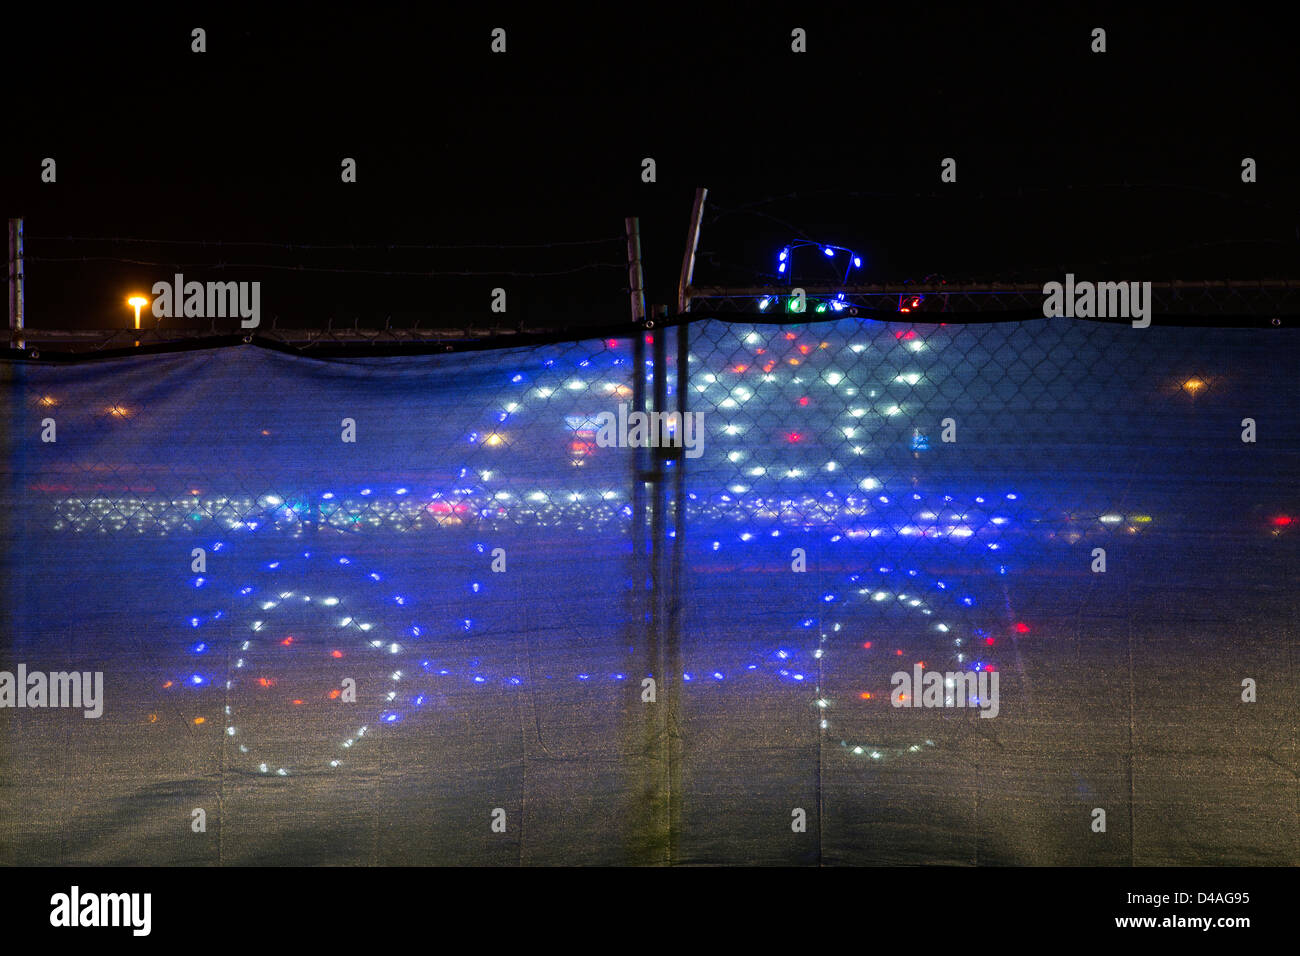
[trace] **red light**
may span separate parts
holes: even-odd
[[[872,642],[868,641],[869,642],[864,642],[864,644],[862,645],[864,649],[871,649],[872,647]]]
[[[337,699],[341,693],[340,689],[335,688],[331,690],[327,696],[331,699]]]
[[[1015,631],[1020,634],[1027,634],[1030,630],[1029,626],[1023,622],[1017,622],[1014,626]]]
[[[1288,526],[1293,522],[1293,518],[1288,515],[1279,515],[1271,519],[1272,524],[1277,527],[1284,527]]]
[[[299,705],[303,704],[303,700],[299,699],[295,699],[291,702],[295,705]]]
[[[870,700],[872,696],[869,692],[862,692],[859,697],[864,700]]]
[[[802,440],[803,437],[801,433],[792,432],[785,435],[789,443],[796,443]]]
[[[990,646],[994,645],[995,641],[994,637],[987,637],[985,640],[985,644]]]
[[[645,334],[645,344],[653,344],[653,334]]]
[[[787,332],[784,337],[788,340],[793,340],[796,338],[796,334],[791,332]]]
[[[737,373],[742,373],[747,371],[748,366],[744,364],[738,364],[733,367],[733,371]]]
[[[612,349],[617,347],[617,339],[606,339],[606,346]]]
[[[282,646],[289,646],[293,643],[294,639],[292,636],[289,636],[280,642]]]
[[[809,403],[809,397],[801,397],[797,403],[802,407],[807,407]]]
[[[275,685],[275,679],[269,679],[265,677],[257,678],[257,683],[263,687],[270,687]]]
[[[335,659],[340,659],[343,657],[343,653],[339,650],[333,650],[330,655]]]
[[[902,656],[903,653],[901,649],[896,649],[896,656]]]

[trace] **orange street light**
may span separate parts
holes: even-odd
[[[140,312],[141,308],[149,304],[149,300],[142,296],[137,295],[128,298],[127,304],[134,307],[135,311],[135,329],[140,330]]]

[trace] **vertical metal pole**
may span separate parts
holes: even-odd
[[[24,349],[25,343],[21,335],[24,325],[24,296],[23,287],[24,279],[23,218],[10,218],[9,223],[9,265],[8,276],[10,347]]]
[[[625,221],[628,249],[628,263],[632,321],[636,330],[632,344],[632,410],[644,413],[646,409],[645,380],[645,343],[642,328],[646,314],[638,217],[628,217]],[[632,455],[632,524],[634,565],[640,572],[646,570],[635,560],[644,554],[645,544],[646,501],[643,475],[646,469],[645,448],[636,448]]]
[[[690,303],[689,289],[693,279],[693,271],[699,238],[702,215],[707,192],[706,188],[700,187],[696,189],[678,289],[677,315],[686,313]]]
[[[639,764],[634,775],[633,810],[641,831],[633,835],[633,858],[635,862],[663,863],[669,861],[669,835],[666,706],[662,696],[665,683],[656,604],[659,600],[654,569],[659,550],[649,535],[650,514],[646,483],[653,480],[649,449],[643,445],[631,449],[632,558],[631,567],[634,580],[631,595],[632,640],[643,648],[644,676],[651,676],[657,688],[656,703],[638,703],[643,719],[634,723],[638,730]],[[632,413],[647,412],[647,349],[646,314],[638,218],[626,218],[630,298],[633,323],[631,383]]]
[[[672,864],[676,857],[676,836],[673,809],[679,799],[674,787],[676,767],[674,740],[676,733],[676,710],[681,678],[672,667],[671,635],[667,633],[669,593],[667,550],[666,499],[662,414],[668,411],[667,392],[666,330],[662,321],[666,316],[666,307],[656,307],[655,314],[656,326],[653,330],[653,410],[659,417],[660,427],[648,429],[655,446],[652,450],[651,528],[652,632],[659,659],[657,667],[660,695],[658,730],[665,766],[664,801],[666,837],[665,862]]]
[[[669,696],[669,807],[670,849],[675,859],[677,853],[682,819],[682,727],[685,717],[682,711],[680,691],[683,677],[682,645],[683,635],[682,617],[685,589],[684,560],[687,541],[685,472],[687,459],[684,441],[688,408],[689,376],[689,323],[682,321],[676,327],[676,384],[675,407],[682,444],[675,452],[672,495],[673,501],[673,529],[669,599],[669,620],[666,650],[665,672],[671,680],[673,691]]]

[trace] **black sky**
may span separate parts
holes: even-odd
[[[756,283],[772,270],[775,250],[799,234],[863,251],[868,279],[1033,277],[1073,270],[1112,279],[1297,277],[1300,273],[1300,160],[1294,132],[1296,61],[1280,22],[1236,7],[1161,13],[1085,8],[1011,14],[933,7],[897,12],[724,5],[679,16],[623,4],[604,13],[429,12],[79,13],[43,12],[4,32],[10,76],[0,207],[26,220],[29,326],[118,326],[129,320],[123,297],[182,270],[188,278],[261,279],[264,313],[298,325],[334,320],[486,321],[490,288],[508,288],[511,323],[614,323],[628,316],[621,243],[539,250],[310,250],[222,245],[250,241],[308,244],[517,244],[621,237],[625,215],[641,216],[650,302],[672,301],[694,187],[711,189],[696,280]],[[328,270],[551,272],[593,263],[599,267],[557,278],[389,276]],[[205,247],[59,239],[65,236],[210,241]],[[939,161],[958,159],[958,183],[939,183]],[[342,157],[358,159],[358,183],[339,182]],[[791,28],[808,30],[808,54],[790,53]],[[1107,28],[1108,53],[1090,53],[1090,30]],[[190,53],[190,29],[206,28],[208,53]],[[39,182],[43,157],[57,158],[58,183]],[[1240,182],[1240,161],[1257,159],[1259,183]],[[489,32],[506,28],[508,53],[492,55]],[[658,182],[640,182],[640,161],[656,158]]]

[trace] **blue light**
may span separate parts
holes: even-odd
[[[963,597],[962,602],[967,606],[973,606],[974,601],[972,597]]]
[[[511,379],[511,383],[517,383],[521,382],[523,378],[522,374],[515,374]]]
[[[684,673],[684,680],[688,682],[692,680],[692,675],[688,673]]]
[[[485,682],[485,678],[480,675],[476,675],[473,679],[473,682],[481,684]]]
[[[381,581],[380,575],[376,572],[371,572],[369,575],[370,578],[375,581]]]
[[[779,256],[779,261],[783,262],[787,259],[788,253],[788,248],[782,250]]]
[[[207,647],[206,643],[200,642],[195,645],[191,648],[192,652],[198,654],[204,653],[206,651]]]
[[[768,307],[770,301],[769,297],[764,297],[759,303],[759,311],[765,311]]]
[[[368,496],[372,493],[372,489],[366,488],[361,490],[360,494],[363,496]]]
[[[424,705],[425,700],[425,695],[419,695],[414,699],[414,703],[416,707]]]
[[[480,582],[475,582],[471,584],[471,589],[473,593],[479,593],[481,586]]]
[[[468,631],[472,628],[472,619],[464,619],[462,622],[462,626],[463,630]]]
[[[404,487],[396,489],[396,495],[404,495],[408,493],[408,489]]]
[[[194,617],[190,619],[190,623],[192,627],[196,628],[200,626],[200,621],[198,617]]]
[[[823,601],[828,603],[835,601],[835,595],[832,593],[828,593],[823,596]]]
[[[589,679],[590,675],[586,673],[577,675],[578,679],[585,681]]]
[[[509,678],[510,683],[517,686],[521,684],[521,679],[516,676]]]
[[[786,263],[782,262],[778,268],[778,273],[784,273],[786,269]]]
[[[190,676],[190,683],[197,686],[203,684],[207,681],[203,676],[196,673]]]
[[[1013,493],[1008,493],[1005,497],[1009,500],[1016,500],[1018,496]]]
[[[713,676],[716,680],[720,681],[724,679],[724,675],[718,671],[713,672]]]
[[[779,650],[777,656],[783,660],[788,659],[789,655],[789,652],[785,650]]]
[[[853,260],[854,267],[861,268],[861,261],[860,257],[855,256]]]
[[[243,588],[238,592],[242,595],[246,595],[252,592],[253,588],[251,586],[247,586]]]
[[[384,716],[382,720],[387,723],[395,723],[400,719],[400,715],[396,713],[390,713]]]
[[[622,673],[617,673],[613,675],[613,680],[626,680],[626,675]]]
[[[410,628],[410,632],[412,636],[417,638],[421,636],[421,630],[419,626],[414,625]]]
[[[440,669],[437,673],[441,676],[446,676],[450,673],[448,669]]]
[[[797,673],[792,675],[796,681],[804,681],[804,675],[800,673]]]
[[[824,254],[828,257],[834,257],[834,251],[830,246],[824,248]]]
[[[197,577],[194,582],[193,586],[196,588],[202,587],[205,582],[205,578],[201,577]]]
[[[280,562],[276,561],[278,562],[273,562],[268,565],[268,569],[278,569],[280,566]]]

